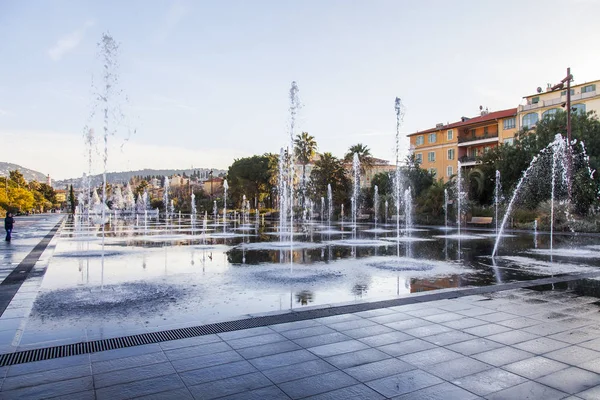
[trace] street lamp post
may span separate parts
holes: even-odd
[[[566,83],[567,91],[566,89],[567,100],[566,98],[567,120],[567,124],[566,128],[567,132],[567,174],[568,196],[571,200],[572,190],[572,157],[571,144],[572,140],[571,135],[571,97],[570,82],[574,79],[570,71],[570,66],[567,70],[567,76],[561,80],[558,84],[553,86],[551,89],[553,91],[559,89],[563,89]]]

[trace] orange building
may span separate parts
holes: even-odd
[[[446,181],[457,172],[458,162],[464,167],[476,165],[476,158],[501,143],[511,144],[517,129],[517,108],[513,108],[494,112],[482,111],[481,115],[472,118],[462,117],[460,121],[447,124],[437,124],[435,128],[409,134],[410,147],[421,167],[435,174],[436,178]]]

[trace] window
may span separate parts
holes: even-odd
[[[430,133],[428,137],[428,142],[431,143],[435,143],[437,140],[437,134],[435,133]]]
[[[503,143],[506,145],[513,145],[514,141],[514,138],[507,138],[505,139],[504,139]]]
[[[582,95],[584,93],[592,92],[596,90],[596,85],[594,84],[590,85],[587,85],[583,87],[582,87],[581,91]]]
[[[476,134],[476,130],[475,129],[471,129],[470,131],[472,138],[475,138]]]
[[[504,130],[513,129],[516,127],[516,118],[512,117],[514,118],[510,118],[504,119],[503,124],[503,126]]]
[[[453,130],[448,130],[447,133],[447,140],[449,141],[453,140]]]
[[[542,113],[542,118],[547,118],[545,117],[551,118],[555,117],[554,116],[559,110],[558,108],[555,108],[547,110],[546,111]]]
[[[455,150],[453,149],[448,149],[447,152],[447,159],[450,160],[454,160],[455,152]]]
[[[435,162],[435,152],[428,152],[428,161],[431,162]]]
[[[532,127],[536,125],[538,121],[539,118],[537,113],[529,113],[524,116],[522,125],[525,127]]]
[[[572,105],[572,109],[574,113],[579,114],[585,114],[586,112],[586,105],[582,103],[577,103],[579,104]]]
[[[488,134],[488,127],[484,127],[484,136],[487,136]]]
[[[566,96],[567,92],[568,91],[565,90],[561,91],[561,96]],[[570,92],[571,96],[575,94],[575,90],[574,89],[570,89]]]
[[[447,170],[446,176],[449,177],[453,175],[453,167],[448,165]]]
[[[422,154],[423,153],[416,153],[415,155],[415,159],[418,164],[422,164],[423,159]]]
[[[424,143],[424,138],[421,134],[420,136],[417,136],[416,141],[416,145],[423,145]]]
[[[432,175],[435,178],[437,174],[437,170],[434,168],[430,168],[429,171]]]
[[[540,99],[539,96],[535,96],[537,97],[533,97],[531,101],[532,104],[538,104]]]

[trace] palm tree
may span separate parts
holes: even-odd
[[[364,173],[366,169],[371,167],[374,163],[374,159],[371,154],[370,149],[365,145],[359,143],[349,147],[348,151],[344,157],[344,161],[351,163],[353,162],[354,154],[358,154],[358,156],[361,166],[361,173],[365,174]]]
[[[325,197],[327,193],[327,185],[330,184],[332,188],[334,204],[348,203],[350,195],[350,190],[351,184],[344,167],[343,162],[327,152],[323,154],[321,158],[316,162],[310,177],[312,190],[311,190],[314,200],[320,199],[320,197]]]
[[[303,188],[306,181],[306,166],[310,161],[316,152],[317,146],[314,136],[310,135],[306,132],[302,132],[301,134],[298,134],[294,140],[295,147],[294,148],[295,155],[297,159],[302,166],[303,170],[302,175]]]

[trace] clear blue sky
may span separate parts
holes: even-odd
[[[292,79],[298,82],[302,104],[299,128],[315,136],[320,149],[341,157],[350,144],[367,143],[376,157],[393,159],[395,121],[394,98],[399,95],[407,108],[402,132],[406,133],[476,114],[480,104],[492,110],[516,107],[524,96],[563,78],[569,65],[578,83],[600,78],[599,29],[596,20],[600,12],[599,0],[547,1],[351,1],[347,0],[261,1],[36,1],[0,0],[0,138],[3,150],[0,159],[52,174],[56,178],[79,176],[87,169],[82,134],[92,104],[91,81],[101,70],[96,44],[107,30],[121,44],[120,81],[130,100],[124,110],[137,132],[123,147],[125,131],[112,138],[108,170],[167,167],[211,166],[225,168],[237,157],[266,152],[278,152],[288,139],[288,92]],[[101,173],[97,155],[93,170]]]

